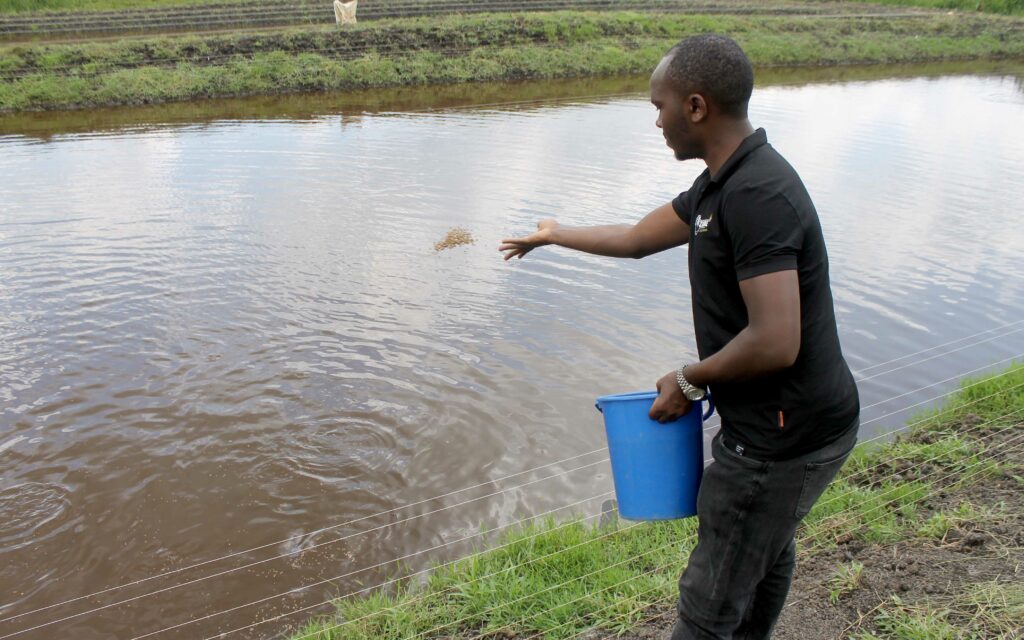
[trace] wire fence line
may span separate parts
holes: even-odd
[[[310,531],[306,534],[298,535],[165,571],[137,580],[125,583],[4,617],[0,617],[0,624],[9,622],[25,616],[119,590],[139,585],[182,572],[270,548],[294,542],[338,528],[347,526],[460,494],[476,488],[498,483],[516,477],[607,451],[606,445],[594,450],[469,486],[416,502]],[[1024,319],[1020,320],[897,357],[863,369],[859,373],[886,366],[894,362],[1012,327],[1024,324]],[[483,109],[501,106],[536,103],[547,100],[538,99],[495,102],[473,105],[473,109]],[[630,92],[565,97],[558,100],[565,101],[632,96]],[[860,409],[869,409],[882,403],[957,379],[953,377],[876,403]],[[940,354],[944,355],[1018,332],[1024,331],[1022,327],[1007,333]],[[971,375],[1020,356],[1018,355],[965,373],[960,376]],[[442,112],[446,109],[426,108],[412,113]],[[866,380],[896,371],[900,368],[859,379]],[[283,558],[306,550],[300,550],[276,557]],[[710,431],[718,427],[717,423],[704,429]],[[913,363],[918,364],[935,357],[930,357]]]
[[[134,637],[130,640],[139,640],[158,634],[276,599],[299,593],[310,588],[327,584],[370,570],[375,569],[433,551],[441,549],[500,531],[509,529],[553,514],[560,511],[614,494],[612,491],[605,491],[597,495],[535,515],[496,527],[396,558],[365,567],[343,574],[305,585],[274,595],[197,618],[169,627]],[[462,560],[470,559],[491,551],[485,550],[446,563],[374,585],[340,597],[342,598],[378,589],[398,580],[404,580],[444,568]],[[310,607],[305,610],[329,604],[330,600]],[[573,524],[569,522],[562,525],[559,528]],[[595,514],[588,518],[593,518],[602,514]],[[509,545],[501,545],[495,549],[502,548]]]
[[[608,458],[603,459],[580,466],[573,469],[544,477],[452,505],[406,518],[395,522],[361,531],[279,556],[274,556],[220,572],[167,587],[144,594],[121,600],[44,623],[2,636],[0,640],[6,639],[73,619],[173,590],[244,569],[260,565],[281,558],[339,542],[406,522],[499,495],[512,490],[522,488],[576,471],[607,462]]]
[[[862,445],[880,440],[927,422],[937,417],[933,415],[918,420],[914,422],[892,430],[877,435],[871,438],[857,442]],[[945,398],[960,391],[962,389],[954,389],[945,394],[941,394],[923,402],[917,403],[861,423],[860,427],[900,413],[935,400]],[[936,416],[940,415],[969,406],[973,406],[978,403],[1004,393],[1024,386],[1024,382],[1009,388],[963,404],[937,412]],[[1011,373],[1006,372],[993,376],[989,379],[997,379]],[[987,381],[979,381],[981,382],[961,388],[965,389],[974,387]],[[711,458],[704,460],[705,464],[709,463],[714,459]]]
[[[980,460],[959,471],[954,471],[942,477],[939,481],[948,480],[955,477],[960,477],[962,482],[970,480],[987,473],[986,460]],[[992,447],[1005,453],[1014,453],[1024,450],[1024,433]],[[826,542],[822,541],[800,552],[805,555],[823,549]],[[925,497],[933,497],[946,488],[940,485],[925,495]],[[787,603],[787,607],[795,606],[809,600],[809,596],[805,598]],[[883,514],[864,524],[871,524],[884,518],[887,514]],[[871,511],[877,510],[891,505],[895,500],[885,504],[874,507]],[[968,474],[965,470],[971,470]]]
[[[1,619],[0,624],[25,616],[129,587],[138,585],[159,578],[166,577],[214,563],[298,540],[394,513],[399,511],[456,495],[471,490],[495,484],[499,482],[545,469],[552,466],[606,451],[608,447],[603,447],[563,459],[553,463],[549,463],[492,480],[380,512],[284,539],[268,543],[158,574],[67,600]],[[305,550],[272,557],[273,559],[282,558]]]
[[[861,407],[861,411],[875,407],[922,391],[926,389],[957,380],[980,372],[998,366],[1007,364],[1024,357],[1024,353],[1019,353],[1015,355],[959,374],[934,383],[929,384],[896,396]],[[979,381],[959,388],[962,389],[968,389],[983,383],[985,381]]]
[[[970,465],[963,470],[954,471],[941,478],[940,481],[949,479],[959,475],[965,479],[969,479],[985,471],[985,468],[977,469],[978,467],[985,464],[985,461],[981,460]],[[333,631],[347,625],[364,619],[369,616],[362,617],[294,638],[291,640],[303,640],[307,638],[311,638],[328,631]],[[615,585],[600,590],[596,593],[618,586],[643,577],[657,571],[679,564],[679,562],[669,562],[656,569],[633,576]],[[1008,447],[1008,451],[1015,451],[1024,447],[1024,433],[1023,433],[996,447]],[[424,635],[436,632],[448,627],[453,626],[465,621],[465,619],[460,619],[434,628],[411,637],[407,640],[414,640]],[[865,511],[868,513],[886,508],[892,506],[898,502],[901,498],[897,497],[874,506]],[[547,592],[565,586],[582,578],[582,577],[575,577],[547,588],[538,593]],[[825,518],[826,521],[833,520],[842,515],[849,515],[856,507],[850,507],[830,515]],[[582,599],[581,597],[566,603],[562,603],[529,617],[534,618]],[[637,557],[641,557],[660,550],[679,544],[682,541],[679,540],[670,542],[655,549],[650,550]],[[827,542],[822,541],[801,552],[805,554],[813,552],[823,547]],[[574,621],[568,621],[556,627],[549,628],[529,638],[535,638],[542,634],[549,633]],[[487,609],[484,613],[495,610],[500,607],[509,604],[513,604],[526,598],[525,597]],[[864,523],[865,526],[881,520],[887,514],[883,514]],[[848,517],[837,525],[833,525],[829,530],[834,529],[839,525],[848,524],[855,521]],[[990,423],[1005,418],[1011,415],[1017,415],[1021,412],[1019,410],[1005,415],[988,422]],[[938,455],[920,462],[916,466],[920,466],[934,461],[940,456]],[[587,577],[621,564],[621,562],[603,569],[590,573],[583,577]],[[497,633],[511,627],[507,626],[496,629],[489,629],[488,633]],[[895,491],[899,487],[896,487],[882,494],[887,495]],[[633,528],[638,525],[635,524],[619,531],[625,531]],[[1007,427],[995,433],[1000,433],[1004,430],[1010,429],[1014,427]],[[392,611],[398,607],[392,607],[383,611]],[[976,469],[970,473],[964,473],[968,469]],[[657,586],[647,591],[657,590]],[[589,597],[594,594],[590,594],[582,597]],[[1008,446],[1013,443],[1012,447]],[[523,565],[518,565],[516,568]]]
[[[675,593],[668,596],[658,599],[650,603],[645,603],[618,617],[626,619],[646,609],[650,609],[669,602],[676,598]],[[804,555],[815,552],[824,548],[824,543],[819,543],[799,552]],[[663,612],[658,612],[643,619],[639,624],[647,624],[662,616]],[[810,596],[786,603],[786,609],[808,601],[812,598]],[[564,640],[574,640],[591,629],[584,629]],[[864,523],[862,527],[875,523],[885,517],[884,514]],[[1019,444],[1005,451],[1009,452],[1016,452],[1024,449],[1024,445]],[[970,478],[984,473],[984,469],[971,473]],[[542,632],[547,633],[554,630],[553,628]],[[934,496],[934,491],[927,495]],[[649,592],[657,589],[650,589]]]
[[[530,560],[477,578],[465,584],[471,584],[488,577],[492,577],[500,573],[511,571],[532,563],[551,558],[571,550],[579,548],[641,526],[643,523],[636,522],[624,528],[615,530],[597,537]],[[403,602],[398,605],[347,621],[331,628],[337,628],[358,622],[378,615],[387,611],[393,611],[417,601],[421,601],[424,597]],[[244,629],[252,628],[255,624],[214,636],[205,640],[211,640]],[[584,519],[584,520],[596,517],[596,515]],[[292,640],[301,640],[301,637]]]
[[[627,578],[617,583],[599,589],[595,593],[601,593],[618,588],[639,579],[657,574],[677,564],[670,561],[652,569]],[[594,594],[586,594],[566,602],[560,603],[545,610],[532,615],[525,619],[535,619],[553,612],[561,608],[591,597]],[[571,619],[555,627],[539,631],[525,639],[532,640],[571,623]],[[657,585],[633,596],[645,595],[661,588]],[[492,632],[496,633],[506,629],[511,629],[511,624]],[[598,610],[604,610],[618,603],[612,603]]]
[[[1005,442],[994,446],[997,448],[1007,446],[1012,443],[1015,446],[1008,448],[1013,451],[1019,445],[1024,444],[1024,432],[1011,438]],[[852,518],[847,518],[841,522],[834,522],[816,533],[820,534],[836,531],[843,526],[852,522]],[[929,459],[909,468],[919,468],[936,461],[943,456],[939,454]],[[902,488],[898,486],[895,486],[881,493],[884,495],[898,494]],[[872,508],[873,510],[888,506],[898,501],[899,496],[890,501]],[[988,464],[986,460],[980,460],[964,468],[970,468],[975,466]],[[951,472],[942,478],[944,480],[951,478],[962,472],[958,471]],[[822,503],[822,506],[832,503],[840,498],[836,497]],[[853,509],[852,507],[843,511],[849,513]],[[1005,429],[1014,429],[1017,427],[1007,427]]]
[[[289,543],[297,540],[393,513],[400,510],[416,506],[496,483],[607,450],[605,446],[597,449],[482,483],[429,498],[413,503],[315,530],[307,534],[302,534],[217,557],[122,584],[0,619],[0,624],[26,616],[121,589],[137,585],[160,578],[169,576],[271,547]],[[870,368],[886,365],[912,356],[930,352],[936,349],[984,335],[996,330],[1023,323],[1024,320],[984,331],[888,361]],[[566,100],[574,100],[607,97],[616,97],[624,94],[607,94],[570,98]],[[478,106],[505,106],[515,104],[532,103],[536,101],[515,101],[517,102],[493,103]],[[709,431],[718,427],[717,423],[704,429]],[[864,408],[869,408],[882,403],[876,403]],[[967,373],[973,373],[981,369],[976,369]],[[922,390],[928,387],[923,387],[914,392]]]
[[[229,611],[237,610],[265,602],[274,599],[296,593],[309,588],[320,585],[328,583],[338,579],[352,575],[352,573],[358,573],[358,571],[352,572],[326,580],[323,580],[319,582],[295,588],[278,595],[274,596],[270,596],[244,605],[240,605],[229,610],[212,613],[200,618],[195,618],[178,624],[171,627],[166,628],[156,631],[148,633],[142,636],[138,636],[131,640],[138,640],[142,638],[149,637],[167,631],[174,629],[180,628],[197,622],[215,617],[223,614]],[[244,627],[224,633],[220,634],[215,637],[222,637],[230,633],[234,633],[236,631],[247,629],[269,622],[289,616],[304,610],[315,608],[329,604],[330,601],[325,601],[317,604],[308,606],[301,609],[290,612],[286,614],[280,614],[271,619],[264,620]],[[368,592],[387,585],[381,584],[375,587],[371,587],[365,588],[342,597],[347,597],[350,595],[355,595]],[[479,500],[488,497],[492,497],[501,493],[509,489],[506,489],[483,497],[464,502],[459,505],[452,505],[455,506],[459,506],[463,504]],[[573,471],[589,467],[598,464],[602,463],[608,460],[607,458],[601,460],[594,463],[591,463],[570,471]],[[521,485],[519,486],[524,486],[547,479],[549,479],[558,475],[564,475],[562,474],[556,474],[553,476],[549,476],[546,478]],[[944,397],[956,392],[958,390],[954,390],[940,396],[938,397]],[[985,398],[974,401],[976,403],[988,398],[993,397],[1001,392],[992,395]],[[867,442],[884,437],[890,434],[882,434],[882,435],[868,441]],[[320,547],[337,541],[339,540],[331,541],[325,543],[321,543]],[[238,569],[234,569],[228,570],[222,573],[229,573],[234,571]],[[263,564],[261,563],[271,560],[269,559],[252,564]],[[385,528],[393,525],[383,525],[378,528]],[[200,579],[196,579],[196,582],[207,579],[205,577]],[[436,511],[445,511],[448,507],[440,509]],[[705,464],[711,461],[711,459],[704,460]],[[388,583],[392,583],[400,579],[396,579],[388,582]],[[112,604],[106,606],[116,606],[117,602]],[[907,409],[904,409],[893,413],[899,413]],[[76,615],[84,615],[89,612],[85,612]],[[428,515],[435,512],[431,512],[421,515]],[[160,592],[155,592],[146,595],[152,595]],[[1,640],[9,636],[2,636],[0,639]],[[39,625],[42,626],[46,626],[54,623],[47,623],[47,625]],[[414,519],[421,516],[417,516],[408,519]],[[425,570],[417,573],[423,573],[427,571]],[[352,534],[352,536],[358,535],[360,534]],[[185,583],[182,585],[177,586],[182,586],[189,583]],[[139,598],[145,597],[147,596],[139,596]],[[441,545],[441,547],[448,546],[446,545]],[[1005,373],[999,375],[1007,375]],[[411,554],[413,555],[419,555],[418,554]],[[518,486],[513,488],[519,488]],[[398,524],[397,522],[392,524]],[[882,418],[878,418],[877,420]]]
[[[222,637],[237,631],[246,630],[267,622],[275,621],[291,615],[312,609],[318,607],[355,595],[383,587],[396,581],[397,580],[391,580],[359,591],[329,599],[325,601],[299,609],[264,620],[230,631],[215,636],[206,640],[213,640],[214,637]],[[421,601],[427,596],[425,594],[413,598],[400,604],[361,618],[346,622],[345,624],[351,624],[371,616],[378,615],[382,613],[396,610],[401,607],[405,607]],[[853,479],[861,475],[877,469],[896,460],[907,460],[907,458],[900,457],[896,457],[874,466],[859,471],[846,478]],[[981,427],[1020,413],[1020,411],[1015,411],[977,425]],[[941,455],[937,455],[920,462],[912,467],[934,462]],[[477,581],[488,577],[492,577],[496,573],[491,573],[476,579],[466,584],[471,584]],[[503,572],[520,568],[526,563],[506,568]],[[596,514],[583,520],[589,520],[601,514]],[[832,500],[827,500],[821,505],[826,505],[832,502]],[[529,537],[532,538],[544,534],[542,532]],[[458,560],[446,563],[446,566],[453,564]],[[430,570],[428,569],[412,575],[417,575]],[[504,545],[494,550],[496,550],[510,545]],[[561,529],[563,525],[552,530]],[[556,555],[560,552],[558,552],[550,555]]]
[[[632,562],[636,558],[630,558],[582,575],[574,577],[562,583],[545,588],[522,597],[497,604],[481,612],[481,615],[493,612],[524,600],[560,587],[572,582],[582,580],[613,568]],[[412,640],[435,633],[450,626],[457,624],[461,621],[457,620],[419,633],[403,640]],[[603,538],[610,538],[615,535],[642,525],[636,523],[621,529],[617,529]],[[649,550],[635,557],[643,557],[665,548],[664,546]],[[521,568],[527,563],[522,563],[504,570],[509,571]],[[594,539],[575,546],[579,547],[592,543]],[[552,558],[565,550],[561,550],[547,556]],[[482,576],[474,581],[478,581],[487,577],[493,577],[494,573],[487,576]],[[300,636],[291,640],[301,640],[307,636]]]
[[[906,411],[910,409],[917,408],[948,397],[960,391],[962,389],[954,389],[946,393],[935,396],[926,400],[909,405],[898,410],[890,412],[861,423],[861,426],[879,421],[885,418],[893,416]],[[985,399],[989,399],[997,395],[1001,395],[1002,391],[988,395],[983,398],[959,405],[957,409],[966,406],[972,406]],[[905,426],[879,435],[869,440],[870,442],[904,430],[909,428]],[[994,376],[990,379],[997,379],[1009,374],[1009,371]],[[964,387],[964,389],[984,384],[987,381],[979,381],[981,382]],[[919,424],[931,418],[926,418],[914,424]],[[1015,389],[1021,386],[1020,384],[1010,388]]]
[[[574,622],[573,620],[569,620],[550,629],[536,633],[528,637],[526,640],[533,640],[554,630],[562,628]],[[633,597],[641,597],[657,591],[660,587],[655,586],[633,595]],[[637,577],[644,577],[647,573],[651,573],[665,569],[674,566],[670,563]],[[602,607],[597,610],[598,612],[607,610],[617,603],[612,603]],[[637,613],[643,609],[645,605],[641,605],[633,609],[630,613]],[[571,637],[575,638],[589,630],[582,630]],[[628,579],[615,586],[620,586],[632,580]],[[619,617],[628,617],[628,613],[626,616]]]
[[[1002,339],[1010,335],[1024,331],[1024,326],[1011,331],[966,345],[961,346],[946,352],[932,356],[890,369],[883,372],[860,378],[856,381],[861,382],[904,369],[911,366],[916,366],[923,363],[982,344]]]
[[[0,623],[6,622],[85,599],[128,587],[138,585],[158,578],[165,577],[210,564],[246,554],[280,544],[356,523],[389,514],[435,500],[441,499],[474,489],[498,483],[511,478],[524,475],[567,462],[605,451],[607,447],[603,447],[588,452],[536,467],[500,478],[461,489],[382,512],[320,529],[309,534],[298,535],[281,541],[277,541],[197,563],[184,567],[172,570],[106,589],[0,619]],[[486,495],[446,507],[391,523],[372,529],[329,541],[307,548],[268,558],[252,563],[209,575],[166,588],[85,611],[3,636],[0,640],[16,636],[26,632],[62,622],[160,593],[181,587],[274,560],[306,551],[316,547],[334,543],[354,536],[392,526],[414,519],[480,500],[497,495],[532,484],[564,475],[578,470],[607,462],[609,458],[604,458],[595,462],[548,476]],[[935,350],[1020,324],[1024,321],[1018,321],[981,332],[910,354],[868,368],[876,368],[914,356],[930,352]],[[1020,356],[1016,356],[950,378],[888,399],[865,407],[869,408],[955,379],[1005,362]],[[1021,327],[997,336],[976,342],[920,361],[921,362],[952,353],[968,347],[997,339],[1024,329]],[[955,390],[948,393],[939,395],[924,401],[874,419],[863,424],[874,422],[907,410],[947,396],[957,391]],[[905,365],[869,377],[877,377],[911,365]],[[888,436],[890,434],[883,434],[866,442]],[[141,637],[147,637],[160,632],[154,632]],[[895,430],[894,434],[910,426]],[[499,106],[504,103],[492,103]],[[294,589],[286,593],[295,593]],[[965,388],[976,386],[972,384]],[[718,427],[714,424],[711,428]]]
[[[844,477],[845,480],[854,480],[873,471],[877,470],[893,462],[902,460],[909,461],[908,457],[893,457],[873,466],[862,469]],[[1013,416],[1019,417],[1022,410],[1017,410],[979,424],[978,427],[986,426]],[[936,461],[942,454],[937,455],[920,462],[919,464],[909,467],[914,468],[918,466]],[[834,502],[837,498],[825,500],[816,504],[815,506],[825,506]],[[1009,429],[1016,428],[1011,426],[1005,429]],[[997,433],[1001,433],[1000,429]]]
[[[1024,319],[1007,323],[979,332],[911,353],[880,363],[866,367],[862,369],[854,371],[855,376],[863,374],[873,369],[888,365],[902,360],[920,355],[961,342],[1007,328],[1024,324]]]
[[[1012,362],[1019,359],[1024,358],[1024,353],[1020,353],[1002,360],[979,367],[969,371],[964,372],[938,382],[932,383],[890,398],[861,407],[862,412],[867,410],[922,391],[929,388],[933,387],[966,377],[988,369]],[[958,390],[968,389],[985,383],[985,381],[979,381],[958,388]],[[702,430],[707,433],[719,427],[721,422],[717,422],[707,427]],[[898,411],[897,413],[907,410],[907,407]],[[868,422],[873,422],[876,420],[872,420]]]
[[[254,624],[207,638],[206,640],[214,640],[214,638],[221,638],[227,635],[235,632],[249,629],[268,622],[272,622],[288,616],[316,606],[323,606],[324,604],[344,598],[355,594],[350,594],[336,598],[314,605],[286,613],[277,615],[264,621],[259,622]],[[410,599],[392,607],[388,607],[367,615],[362,616],[330,628],[332,630],[359,622],[369,617],[396,610],[400,607],[405,607],[423,600],[427,595],[421,595],[421,596]],[[527,564],[554,556],[566,551],[589,544],[596,541],[589,541],[553,553],[546,556],[505,568],[501,572],[517,569]],[[861,470],[847,477],[846,479],[852,479],[858,476],[880,468],[897,460],[907,460],[907,458],[896,458],[892,459],[888,459],[884,462]],[[1010,417],[1019,415],[1022,410],[1017,410],[977,425],[979,428]],[[427,634],[436,632],[456,624],[460,621],[456,621],[446,625],[432,629],[427,632],[423,632],[407,640],[413,640]],[[934,462],[942,457],[942,453],[932,457],[910,466],[910,469]],[[486,578],[493,577],[497,572],[483,575],[466,584],[472,584]],[[519,599],[498,605],[483,612],[496,610],[501,607],[521,600],[525,598],[519,598]],[[829,520],[835,518],[841,514],[853,511],[852,507],[828,516]],[[988,399],[996,395],[1024,386],[1023,384],[1004,391],[995,393],[978,400]],[[881,497],[885,497],[897,491],[899,487],[894,487],[885,491]],[[1001,429],[991,434],[992,437],[1006,430],[1015,428],[1015,426],[1009,426]],[[386,585],[382,584],[359,591],[363,592],[376,589]],[[819,503],[822,506],[829,504],[840,498],[836,498]],[[620,530],[628,530],[640,524],[637,523]],[[294,640],[301,640],[309,635],[292,639]],[[538,593],[549,592],[550,588]],[[659,549],[664,549],[669,545],[658,548]],[[1018,439],[1024,438],[1024,433]],[[601,540],[608,536],[602,536]],[[891,504],[893,501],[884,504]],[[490,633],[495,633],[493,629]],[[985,438],[978,438],[983,440]],[[587,573],[590,575],[594,573]]]

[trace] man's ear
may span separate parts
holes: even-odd
[[[703,121],[708,115],[708,106],[703,96],[697,93],[688,96],[686,102],[686,114],[693,124]]]

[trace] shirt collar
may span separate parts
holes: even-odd
[[[715,176],[710,178],[710,182],[720,184],[724,182],[738,166],[744,158],[754,150],[766,144],[767,140],[766,131],[762,128],[758,128],[756,131],[744,139],[734,152],[722,166],[719,171]]]

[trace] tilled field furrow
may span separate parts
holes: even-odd
[[[35,26],[45,28],[73,25],[102,25],[114,22],[201,18],[213,16],[230,16],[247,17],[286,12],[316,12],[333,15],[333,9],[329,3],[281,2],[264,5],[221,5],[140,11],[127,11],[96,13],[68,13],[64,14],[0,17],[0,28]],[[361,20],[392,16],[397,13],[427,11],[438,13],[476,8],[494,10],[524,10],[561,4],[572,5],[575,9],[602,8],[612,5],[624,8],[662,6],[701,9],[726,8],[712,3],[699,6],[680,0],[564,0],[489,0],[485,2],[472,2],[465,0],[439,0],[434,2],[414,1],[372,5],[360,10],[358,15]],[[755,10],[756,4],[747,4],[746,8]]]
[[[57,37],[73,34],[159,33],[289,25],[294,24],[333,22],[333,10],[329,5],[300,2],[268,3],[254,5],[220,5],[141,11],[48,14],[0,18],[0,38]],[[681,11],[712,14],[721,13],[788,15],[800,14],[820,15],[831,9],[826,5],[783,5],[742,2],[695,2],[691,0],[488,0],[472,2],[466,0],[396,1],[372,4],[360,11],[359,18],[364,20],[462,13],[574,10],[608,10]]]
[[[580,41],[581,36],[573,31],[573,21],[565,22],[566,31],[555,34],[548,31],[543,21],[513,17],[494,22],[468,22],[456,30],[446,26],[382,25],[363,29],[341,30],[325,27],[296,31],[209,36],[205,38],[127,40],[115,46],[93,43],[11,47],[5,51],[0,48],[0,80],[11,82],[33,75],[57,77],[92,78],[127,69],[142,68],[174,68],[180,65],[199,67],[229,64],[235,61],[251,61],[261,54],[275,53],[289,56],[313,54],[335,59],[351,60],[372,53],[392,58],[405,53],[469,51],[474,49],[525,45],[562,46]],[[661,21],[643,22],[604,20],[585,32],[584,41],[595,36],[614,39],[619,45],[629,48],[637,46],[637,40],[669,37],[672,33],[663,28]],[[948,38],[970,37],[973,27],[969,22],[944,32]],[[878,20],[847,16],[869,30]],[[1018,35],[1019,27],[1007,30],[1007,37]],[[903,21],[906,28],[914,22]]]
[[[129,18],[138,19],[197,16],[232,13],[242,15],[251,15],[270,11],[311,9],[332,12],[330,2],[316,2],[286,0],[279,2],[207,5],[101,12],[68,12],[57,14],[12,15],[0,17],[0,25],[59,24],[71,22],[90,23]],[[373,3],[359,8],[358,17],[363,19],[377,15],[387,15],[393,12],[414,9],[421,9],[441,11],[472,6],[501,7],[509,6],[526,7],[549,4],[551,0],[486,0],[482,2],[471,2],[467,0],[438,0],[434,1],[418,0]],[[602,0],[574,0],[573,4],[580,9],[590,5],[608,4]],[[618,4],[625,6],[636,4],[652,4],[643,0],[619,0]],[[685,0],[659,0],[665,4],[696,6]],[[710,6],[716,3],[702,3]]]
[[[140,17],[159,16],[187,16],[230,11],[255,13],[284,8],[294,9],[307,8],[323,9],[326,3],[307,0],[251,0],[246,2],[224,3],[110,11],[46,12],[0,16],[0,24],[55,24],[64,21],[103,21],[128,16]],[[484,0],[477,2],[461,0],[379,0],[360,7],[358,15],[362,18],[367,16],[412,8],[432,8],[440,10],[454,6],[527,6],[546,3],[550,0]],[[662,3],[698,10],[713,8],[756,8],[765,4],[744,0],[661,0]],[[775,8],[787,7],[808,12],[835,10],[827,5],[772,3]],[[583,10],[588,5],[600,4],[602,0],[574,0],[573,4]],[[642,0],[619,0],[616,4],[623,6],[640,3],[651,4]]]
[[[212,15],[190,18],[186,20],[180,18],[164,20],[159,19],[111,21],[105,23],[84,25],[73,24],[41,28],[24,27],[10,28],[0,24],[0,37],[44,36],[70,34],[162,33],[213,30],[234,27],[241,28],[296,25],[305,23],[330,24],[334,21],[333,11],[321,9],[316,13],[303,11],[253,14],[237,17]],[[460,13],[465,14],[501,11],[511,12],[573,10],[579,8],[577,3],[569,1],[548,0],[542,3],[520,6],[509,5],[501,8],[477,5],[454,5],[445,11],[432,7],[411,8],[363,18],[367,20],[379,19],[428,16],[446,13]],[[609,10],[682,11],[671,3],[657,2],[630,3],[627,7],[617,0],[609,0],[598,2],[586,2],[586,8],[590,10]]]
[[[231,60],[252,60],[259,54],[271,51],[318,54],[334,59],[350,60],[364,56],[369,52],[390,56],[428,52],[439,53],[466,52],[483,47],[527,45],[540,46],[560,46],[563,42],[548,42],[547,37],[539,34],[516,34],[512,36],[490,38],[484,37],[474,38],[471,43],[457,42],[452,38],[432,37],[414,41],[406,40],[389,40],[332,43],[338,46],[322,46],[329,43],[319,43],[304,41],[286,46],[275,46],[275,42],[266,47],[249,47],[243,44],[236,50],[218,53],[198,52],[192,55],[166,59],[151,59],[144,49],[134,52],[138,59],[100,62],[82,58],[75,64],[58,67],[41,67],[31,66],[0,71],[0,78],[12,80],[40,73],[55,74],[67,77],[93,77],[119,70],[142,67],[173,68],[181,64],[197,66],[208,66],[222,64]],[[90,65],[100,68],[93,71],[86,70]]]
[[[411,48],[397,47],[378,47],[379,52],[390,57],[410,56],[424,52],[428,52],[440,55],[462,55],[481,48],[478,46],[452,47],[431,47]],[[173,69],[182,63],[151,63],[143,65],[121,64],[111,65],[112,68],[101,71],[89,72],[79,71],[75,73],[57,74],[69,78],[95,78],[119,70],[136,68],[140,66],[159,69]],[[233,54],[229,56],[213,56],[188,62],[195,67],[214,66],[222,64],[227,60],[254,61],[257,54]],[[340,49],[336,50],[323,50],[315,52],[330,59],[344,61],[356,59],[365,55],[367,51]],[[39,72],[22,72],[9,74],[0,74],[0,79],[11,81],[32,75]],[[534,43],[533,46],[558,46],[545,43]],[[529,43],[516,43],[524,46]]]
[[[314,16],[323,24],[334,23],[333,10],[321,8],[316,9],[280,10],[238,16],[217,14],[171,18],[121,19],[92,24],[72,24],[49,26],[45,31],[28,27],[11,27],[0,24],[0,35],[15,35],[72,32],[99,32],[110,33],[141,28],[163,30],[179,26],[185,28],[202,28],[206,25],[225,26],[231,24],[260,26],[267,23],[287,22],[293,19]],[[509,7],[503,11],[547,11],[576,8],[572,2],[563,0],[548,0],[542,4],[538,3],[527,7]],[[380,19],[387,18],[426,16],[442,13],[436,8],[420,7],[398,11],[375,17]],[[450,13],[474,13],[499,10],[492,8],[459,5],[451,7]],[[619,3],[610,0],[600,3],[588,2],[588,8],[597,9],[619,8]],[[658,8],[658,2],[646,5],[630,5],[631,8],[650,10]],[[671,5],[664,5],[669,10]]]

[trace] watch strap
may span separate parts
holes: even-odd
[[[691,383],[686,379],[684,371],[689,364],[688,363],[681,366],[676,372],[676,380],[681,390],[689,400],[694,401],[703,400],[707,394],[706,390]]]

